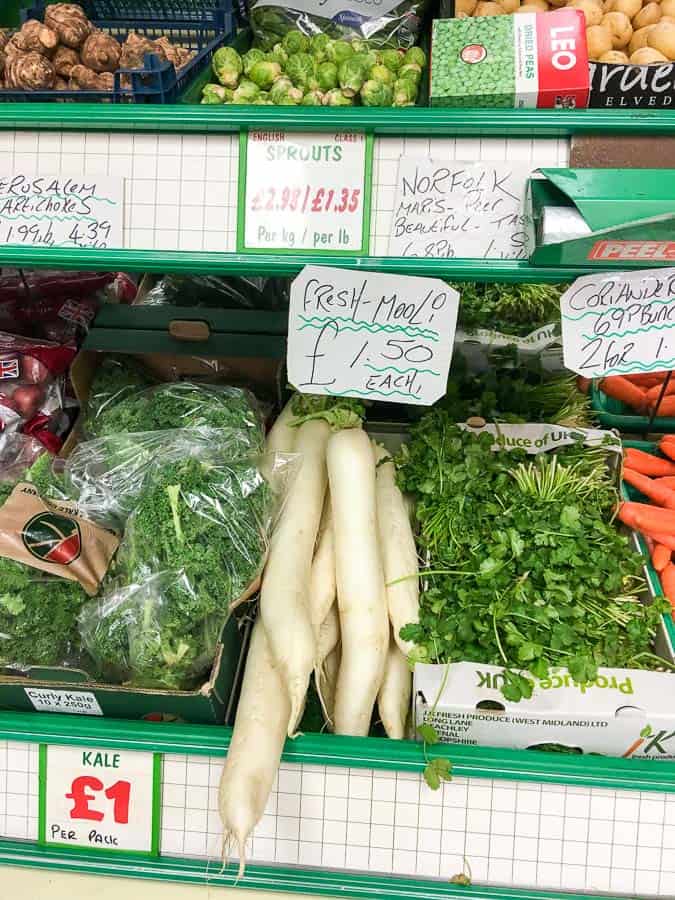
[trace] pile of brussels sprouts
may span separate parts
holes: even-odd
[[[213,73],[219,83],[205,85],[201,103],[212,104],[234,103],[239,104],[271,105],[400,107],[415,105],[421,77],[427,63],[426,55],[420,47],[413,47],[405,51],[397,49],[371,49],[366,41],[357,39],[351,41],[335,40],[322,33],[309,38],[299,31],[290,31],[268,52],[254,48],[241,55],[231,47],[220,48],[214,55],[212,63]]]

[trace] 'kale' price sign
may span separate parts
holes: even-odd
[[[366,254],[369,246],[372,155],[372,137],[359,133],[323,134],[253,131],[240,135],[237,252],[303,252],[351,255]]]
[[[622,374],[634,374],[675,369],[675,268],[656,269],[585,276],[576,280],[561,297],[562,339],[565,368],[588,378]]]
[[[161,783],[161,756],[154,753],[94,747],[41,746],[39,761],[39,841],[45,845],[155,855],[159,854],[159,842]]]
[[[100,176],[33,175],[17,170],[7,175],[0,175],[0,245],[13,245],[54,248],[91,249],[123,248],[123,212],[124,178]]]
[[[292,284],[289,315],[287,363],[289,381],[300,391],[311,394],[336,395],[411,404],[429,405],[445,394],[453,347],[459,301],[459,293],[439,279],[357,272],[328,267],[306,266]]]

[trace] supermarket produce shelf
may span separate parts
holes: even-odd
[[[145,132],[218,133],[235,132],[253,126],[261,130],[329,131],[362,130],[381,135],[422,135],[428,137],[451,135],[484,135],[520,137],[565,137],[583,133],[615,133],[623,135],[666,135],[675,133],[675,110],[631,110],[625,109],[564,111],[552,110],[455,109],[443,108],[407,108],[387,109],[360,107],[339,108],[285,107],[252,107],[244,105],[141,105],[34,103],[0,103],[0,130],[64,130],[110,132]]]
[[[326,253],[319,256],[311,254],[244,254],[195,251],[54,249],[45,247],[6,247],[0,247],[0,266],[105,271],[126,271],[212,275],[241,275],[253,272],[260,276],[294,276],[306,265],[338,266],[342,268],[463,280],[477,280],[500,282],[564,282],[594,271],[591,267],[534,267],[523,261],[488,259],[439,259],[408,257],[342,256]]]

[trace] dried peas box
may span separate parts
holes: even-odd
[[[550,13],[524,13],[516,15],[434,20],[432,27],[430,105],[450,107],[552,108],[576,108],[588,106],[589,74],[583,12],[573,9],[560,9]]]

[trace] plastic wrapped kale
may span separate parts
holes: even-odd
[[[95,372],[86,404],[86,414],[89,421],[106,415],[108,408],[117,404],[123,400],[152,385],[157,381],[135,358],[128,356],[114,355],[105,357]]]
[[[211,428],[228,430],[232,441],[238,433],[241,452],[257,452],[262,448],[264,440],[263,419],[254,396],[244,389],[226,385],[183,381],[166,383],[142,390],[120,394],[118,401],[112,400],[96,410],[88,406],[84,428],[87,437],[107,437],[127,433],[157,431],[180,428]]]
[[[289,292],[289,281],[282,279],[271,279],[259,277],[225,277],[184,275],[164,275],[137,301],[137,305],[165,305],[233,309],[284,310],[288,308]]]
[[[367,40],[371,49],[390,47],[407,49],[417,43],[424,17],[429,5],[425,0],[385,0],[375,8],[368,0],[322,0],[293,0],[289,3],[282,0],[250,0],[250,19],[257,45],[267,51],[272,50],[276,44],[281,43],[288,31],[297,30],[310,37],[321,34],[338,41]],[[326,59],[339,64],[342,60],[338,55],[335,59],[329,51]]]
[[[106,681],[165,689],[189,689],[200,683],[212,664],[218,639],[233,602],[252,592],[263,565],[273,508],[272,493],[261,475],[255,458],[231,460],[214,446],[179,460],[157,461],[150,474],[146,476],[127,525],[116,559],[99,598],[82,608],[80,630],[83,642]]]
[[[0,482],[0,667],[23,671],[31,667],[78,666],[82,664],[81,643],[78,628],[78,616],[87,597],[95,594],[117,546],[117,536],[82,517],[80,508],[69,500],[55,499],[62,494],[59,477],[52,473],[50,454],[44,453],[14,482]]]

